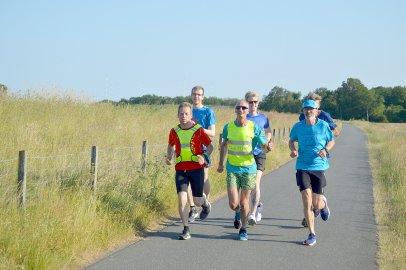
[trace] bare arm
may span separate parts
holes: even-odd
[[[273,147],[272,136],[272,132],[270,127],[269,127],[265,129],[265,135],[267,139],[267,146],[266,146],[268,151],[271,151]]]
[[[207,128],[209,129],[204,129],[205,132],[212,140],[215,136],[215,125],[212,125]]]
[[[323,149],[320,151],[319,152],[320,157],[325,158],[333,147],[334,147],[335,143],[335,141],[333,140],[329,142],[328,142],[324,149]]]
[[[289,148],[291,151],[290,155],[293,159],[294,158],[298,156],[298,153],[295,145],[295,141],[289,140]]]
[[[173,157],[174,157],[175,150],[175,146],[173,144],[173,146],[168,144],[167,149],[166,159],[165,161],[167,165],[171,165]]]
[[[220,155],[218,167],[217,171],[220,173],[222,173],[224,170],[224,163],[227,151],[227,141],[223,141],[221,145],[220,146]]]

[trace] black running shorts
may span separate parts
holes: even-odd
[[[301,189],[299,190],[302,191],[306,189],[312,189],[313,192],[317,194],[323,194],[324,192],[324,187],[327,185],[325,176],[324,171],[306,170],[297,170],[296,175],[297,186]]]
[[[177,194],[181,191],[187,192],[187,190],[189,183],[190,183],[193,196],[196,197],[202,197],[203,195],[204,179],[204,168],[200,168],[202,169],[190,170],[176,170],[176,175],[175,175]]]
[[[266,154],[264,153],[262,153],[256,156],[254,156],[257,167],[257,170],[259,170],[263,172],[264,171],[265,171],[266,158]]]

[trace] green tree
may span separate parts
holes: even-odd
[[[268,111],[272,110],[280,112],[287,112],[296,113],[300,112],[301,108],[301,102],[300,98],[301,96],[300,92],[296,93],[291,92],[281,87],[276,86],[272,88],[268,95],[265,96],[258,106],[260,110]]]
[[[377,105],[377,101],[373,93],[364,86],[359,79],[348,78],[346,82],[343,82],[341,87],[336,90],[336,94],[337,104],[341,118],[345,120],[354,119],[360,119],[369,120],[369,116]]]

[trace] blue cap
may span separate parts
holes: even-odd
[[[317,103],[313,100],[306,100],[303,104],[302,108],[310,107],[314,109],[318,109],[318,107]]]

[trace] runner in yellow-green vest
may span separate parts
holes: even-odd
[[[189,182],[191,187],[194,202],[197,206],[201,206],[209,214],[211,207],[203,192],[204,184],[204,168],[210,164],[210,155],[213,150],[210,137],[205,132],[201,126],[192,121],[192,104],[185,102],[178,106],[178,116],[180,124],[170,131],[167,149],[166,164],[171,165],[174,158],[175,161],[175,180],[178,197],[178,209],[184,228],[179,238],[181,240],[188,240],[191,236],[188,222],[187,193]]]
[[[235,121],[230,122],[224,126],[222,135],[223,141],[220,148],[220,158],[217,171],[221,173],[224,171],[224,162],[227,153],[227,162],[226,166],[227,174],[227,188],[230,208],[235,212],[234,228],[239,229],[239,240],[248,240],[247,229],[246,231],[247,217],[249,210],[249,201],[251,190],[255,188],[257,167],[254,156],[254,149],[257,144],[261,146],[264,153],[270,152],[267,148],[267,140],[264,131],[254,122],[247,119],[248,109],[248,104],[246,100],[241,100],[236,104],[235,111],[237,116]],[[241,192],[239,200],[239,192]]]

